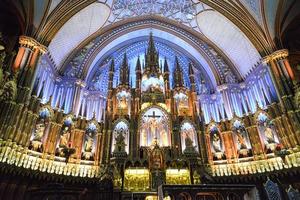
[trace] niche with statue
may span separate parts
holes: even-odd
[[[72,145],[70,140],[71,136],[71,130],[73,125],[73,121],[71,116],[67,116],[64,120],[59,134],[57,146],[56,151],[56,155],[58,156],[65,157],[66,155],[67,150],[71,148]]]
[[[242,121],[238,119],[234,119],[232,124],[232,128],[234,144],[236,144],[236,146],[237,152],[240,158],[243,157],[247,157],[252,156],[252,153],[250,141],[248,133]]]
[[[258,124],[258,130],[262,144],[264,144],[265,150],[266,153],[270,153],[274,152],[279,145],[280,144],[276,129],[273,123],[265,112],[259,112],[256,116],[257,126]]]
[[[46,135],[49,130],[49,123],[51,116],[51,112],[52,110],[46,106],[40,109],[39,114],[34,130],[32,131],[32,135],[30,139],[30,142],[29,149],[35,151],[39,152],[43,152],[43,148],[44,138],[46,138]]]
[[[95,140],[97,133],[99,129],[98,124],[96,121],[93,121],[89,123],[86,129],[84,136],[84,140],[82,149],[82,153],[81,158],[85,160],[94,160],[95,146]]]
[[[212,153],[213,159],[213,160],[217,160],[226,159],[224,147],[224,142],[219,129],[216,124],[212,124],[208,127],[209,139],[209,143],[211,148],[210,148]]]

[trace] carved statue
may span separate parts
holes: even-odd
[[[68,129],[70,128],[66,127],[65,127],[60,137],[60,140],[59,147],[63,148],[64,147],[68,147],[68,144],[70,135]]]
[[[219,135],[216,133],[214,133],[213,138],[213,142],[212,140],[213,147],[216,152],[221,152],[221,141]]]
[[[240,149],[247,149],[246,140],[243,132],[240,131],[242,130],[237,130],[236,136],[237,134],[237,140],[240,147]]]
[[[115,144],[114,153],[119,152],[125,152],[125,146],[126,146],[125,142],[125,138],[123,134],[126,131],[122,128],[118,131],[117,132],[117,136],[115,138]]]
[[[189,135],[190,134],[186,133],[185,141],[185,145],[186,147],[184,151],[184,153],[194,153],[195,151],[195,147],[193,141]]]
[[[33,141],[41,141],[44,134],[45,126],[45,124],[43,123],[39,123],[36,125],[36,129],[34,133]]]
[[[87,136],[88,138],[85,142],[84,147],[84,151],[87,152],[91,152],[92,150],[93,145],[93,141],[94,141],[92,137]]]
[[[163,167],[163,157],[161,149],[159,147],[157,140],[152,141],[154,142],[153,145],[154,145],[153,149],[151,153],[150,160],[150,164],[152,169],[162,169]]]
[[[119,99],[119,108],[123,109],[127,108],[127,100],[125,96],[120,96],[122,97],[119,97],[118,101]]]
[[[36,127],[35,132],[34,130],[33,138],[31,142],[32,150],[41,152],[42,150],[42,140],[44,133],[45,128],[45,124],[43,122],[42,120],[42,122],[37,124]]]
[[[91,160],[92,157],[93,159],[93,154],[92,152],[94,140],[92,136],[93,135],[86,135],[86,138],[84,144],[84,148],[83,146],[84,152],[82,154],[83,159],[90,160]]]
[[[272,144],[276,142],[275,141],[272,129],[270,127],[266,126],[264,133],[267,140],[268,144]]]

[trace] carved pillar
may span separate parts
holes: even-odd
[[[54,122],[50,122],[50,128],[48,138],[46,140],[47,142],[45,144],[44,152],[50,154],[55,154],[56,146],[57,142],[57,138],[60,136],[58,135],[61,128],[61,125],[58,124]]]
[[[286,137],[291,138],[295,138],[296,140],[290,144],[295,145],[300,141],[296,138],[300,133],[300,121],[299,114],[296,113],[300,111],[295,111],[296,105],[294,105],[293,95],[294,91],[293,91],[295,84],[297,81],[295,77],[292,69],[289,64],[287,57],[288,57],[288,50],[284,49],[283,50],[279,50],[275,52],[268,56],[264,57],[263,63],[268,64],[268,69],[270,73],[272,80],[275,85],[276,93],[279,98],[283,114],[282,119],[286,121],[282,124],[287,130],[282,133],[282,137],[283,141],[288,142],[284,138]],[[277,119],[277,125],[279,129],[281,125]],[[286,143],[287,147],[290,145]]]
[[[82,89],[86,86],[85,82],[81,80],[77,80],[75,83],[74,96],[72,104],[73,104],[72,107],[73,113],[75,113],[75,116],[78,116],[79,114],[80,103],[82,98]]]
[[[229,91],[228,85],[226,84],[224,84],[219,86],[218,85],[217,89],[222,95],[225,110],[228,117],[231,118],[232,114],[232,104],[230,100]]]
[[[293,108],[293,104],[290,99],[285,97],[292,95],[293,91],[293,84],[295,80],[294,74],[287,60],[288,52],[286,49],[282,49],[284,50],[279,50],[263,58],[263,64],[267,64],[272,80],[275,85],[276,93],[279,98],[282,105],[283,106],[288,110],[292,110]]]
[[[256,122],[253,120],[251,116],[245,116],[244,119],[245,129],[247,130],[249,138],[251,145],[254,158],[254,159],[258,159],[258,157],[264,156],[264,146],[261,141]]]
[[[25,102],[29,99],[31,91],[32,91],[33,85],[37,70],[37,65],[41,55],[45,53],[47,50],[47,48],[38,42],[34,39],[26,36],[20,36],[19,40],[20,46],[18,53],[12,68],[14,72],[20,72],[19,77],[18,84],[19,88],[17,100],[19,103]]]
[[[98,165],[100,164],[99,161],[101,161],[101,152],[103,152],[102,145],[102,131],[100,131],[100,132],[96,134],[96,146],[94,160],[94,165]]]
[[[225,149],[225,151],[226,157],[229,163],[232,163],[232,158],[233,160],[237,159],[237,153],[233,140],[233,135],[232,131],[225,131],[221,133],[221,134],[223,138]]]
[[[72,145],[71,146],[73,149],[74,147],[76,151],[71,157],[77,160],[80,160],[81,158],[82,148],[84,141],[84,132],[85,134],[84,130],[76,129],[73,132],[72,136],[71,134],[71,139],[70,141]]]

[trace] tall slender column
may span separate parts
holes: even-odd
[[[18,85],[20,89],[18,93],[18,96],[17,101],[20,102],[25,102],[29,99],[33,86],[33,85],[37,70],[37,64],[39,60],[41,55],[45,53],[47,50],[47,48],[38,42],[34,39],[26,36],[20,36],[19,40],[20,46],[17,56],[14,63],[12,67],[12,70],[16,73],[20,72],[19,76]]]
[[[85,82],[79,79],[75,82],[74,97],[72,106],[72,110],[75,115],[78,116],[79,112],[80,102],[82,98],[82,89],[86,86]]]
[[[217,87],[217,89],[222,95],[224,103],[225,110],[228,117],[231,118],[232,114],[232,107],[229,97],[229,89],[227,84],[223,84],[225,85],[221,85]]]

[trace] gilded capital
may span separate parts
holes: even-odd
[[[282,59],[286,58],[289,54],[288,50],[286,49],[280,49],[282,50],[278,50],[269,55],[265,56],[262,60],[262,63],[267,63],[271,61],[269,60]]]
[[[27,47],[33,50],[34,49],[38,49],[43,55],[46,51],[47,53],[47,47],[41,44],[34,39],[30,37],[26,36],[20,36],[19,38],[19,42],[21,46]]]

